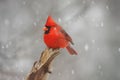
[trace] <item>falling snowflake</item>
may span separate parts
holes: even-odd
[[[95,40],[92,40],[92,43],[95,43]]]
[[[37,26],[37,23],[35,22],[32,24],[35,26]]]
[[[4,23],[5,25],[9,25],[10,23],[9,19],[5,19]]]
[[[107,4],[106,9],[109,10],[109,6]]]
[[[26,1],[21,2],[24,4],[22,5],[26,5]]]
[[[61,18],[58,18],[58,22],[61,22]]]
[[[104,25],[104,23],[102,21],[100,25],[101,25],[102,28]]]
[[[2,50],[3,49],[6,47],[2,46]]]
[[[120,48],[118,48],[119,53],[120,52]]]
[[[8,48],[9,46],[7,43],[5,47]]]
[[[75,72],[73,69],[71,72],[72,75],[76,73]]]
[[[85,44],[84,48],[86,52],[87,50],[88,52],[88,48],[89,48],[88,44]]]
[[[100,65],[98,65],[98,69],[101,70],[102,68],[102,66]]]

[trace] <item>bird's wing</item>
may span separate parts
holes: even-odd
[[[72,45],[73,44],[74,45],[73,41],[72,40],[72,39],[65,30],[61,28],[61,30],[60,30],[65,36],[66,40],[70,41]]]

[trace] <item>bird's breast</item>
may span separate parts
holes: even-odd
[[[51,30],[49,34],[44,34],[44,41],[49,48],[63,48],[67,46],[68,45],[68,41],[66,40],[64,36],[61,32],[54,28],[54,29]]]

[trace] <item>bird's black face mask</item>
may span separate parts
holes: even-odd
[[[47,29],[44,34],[48,34],[50,31],[51,27],[49,26],[45,26]]]

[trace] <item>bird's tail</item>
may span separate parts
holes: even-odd
[[[71,55],[77,55],[78,54],[69,44],[66,48]]]

